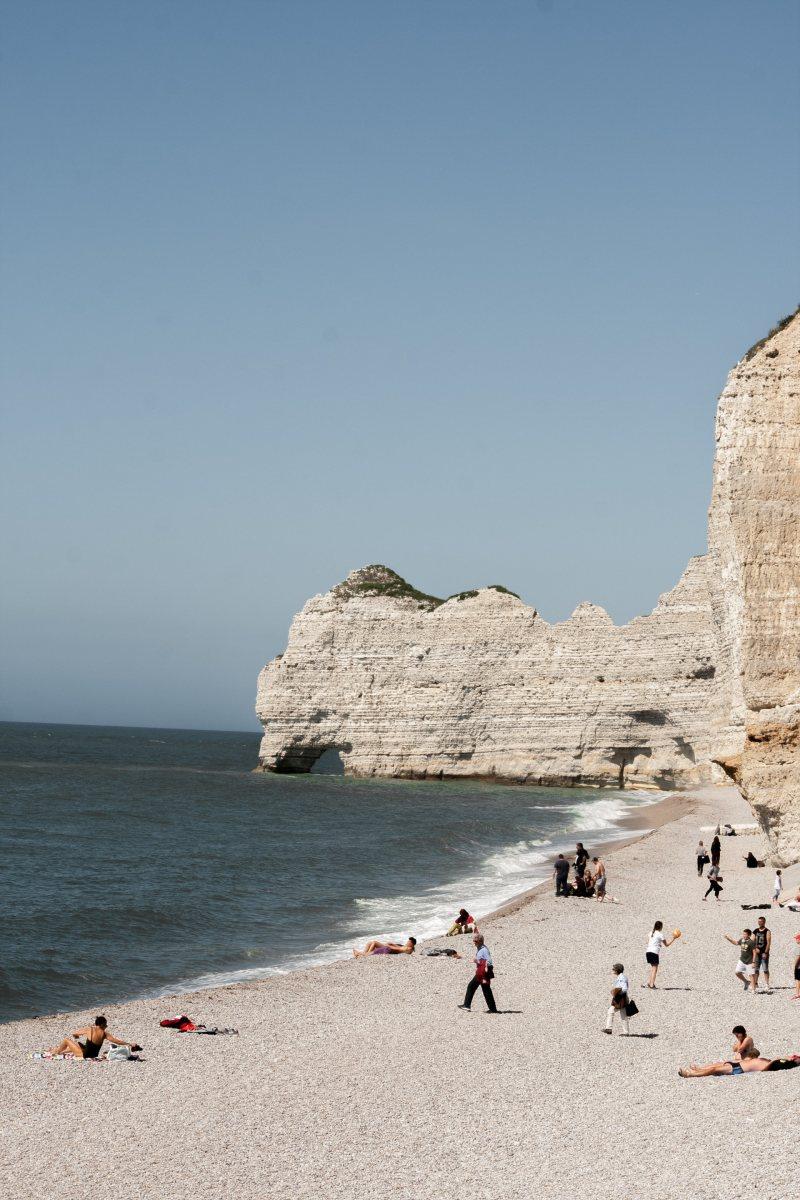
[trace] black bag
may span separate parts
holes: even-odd
[[[631,1017],[639,1013],[639,1009],[634,1000],[629,998],[625,1005],[625,1013],[627,1017]]]

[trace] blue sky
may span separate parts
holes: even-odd
[[[256,672],[284,644],[290,618],[306,599],[367,562],[386,562],[421,588],[441,595],[496,581],[515,590],[550,620],[563,619],[585,598],[605,605],[617,622],[650,609],[705,543],[716,397],[735,360],[797,301],[799,184],[797,55],[800,11],[794,0],[652,4],[622,0],[334,2],[32,3],[5,13],[2,338],[3,342],[3,718],[251,729]]]

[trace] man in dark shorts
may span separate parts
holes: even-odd
[[[756,928],[753,932],[753,939],[755,944],[753,990],[757,990],[760,972],[764,974],[764,981],[767,992],[771,993],[769,969],[769,961],[771,946],[771,932],[766,924],[766,917],[760,916]]]
[[[568,896],[568,877],[570,866],[569,861],[565,858],[563,854],[559,854],[555,861],[553,872],[556,886],[555,891],[555,896]]]

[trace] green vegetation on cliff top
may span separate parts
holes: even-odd
[[[752,346],[743,357],[742,361],[750,361],[757,352],[761,349],[775,336],[788,326],[793,319],[800,314],[800,304],[794,311],[783,318],[769,331],[767,335]]]
[[[372,564],[354,572],[333,590],[344,599],[360,595],[369,596],[384,596],[401,599],[411,599],[421,607],[431,610],[445,603],[444,599],[424,593],[410,584],[392,569],[382,564]],[[450,595],[447,599],[463,600],[477,596],[479,590],[473,589]],[[519,598],[518,594],[500,585],[489,585],[489,589]]]

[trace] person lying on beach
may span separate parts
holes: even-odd
[[[452,926],[448,931],[447,936],[455,936],[473,932],[476,926],[475,918],[469,914],[465,908],[461,908]]]
[[[95,1017],[95,1023],[75,1031],[71,1037],[65,1037],[59,1044],[48,1052],[54,1056],[67,1053],[73,1054],[76,1058],[87,1059],[95,1059],[99,1057],[104,1041],[108,1041],[111,1045],[125,1046],[132,1050],[141,1050],[140,1046],[118,1038],[108,1031],[106,1016],[100,1015]],[[77,1040],[82,1037],[86,1039],[83,1044]]]
[[[413,954],[416,946],[416,939],[410,936],[404,945],[376,940],[369,941],[363,951],[352,949],[353,956],[357,958],[366,956],[390,954]]]
[[[687,1068],[678,1069],[678,1074],[683,1078],[692,1078],[725,1075],[740,1075],[744,1073],[785,1070],[800,1067],[800,1054],[784,1058],[769,1059],[758,1055],[757,1051],[751,1050],[739,1061],[720,1061],[702,1065],[692,1064]]]
[[[779,907],[784,908],[789,908],[790,911],[795,911],[800,912],[800,886],[794,899],[781,903],[779,901]]]

